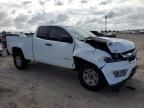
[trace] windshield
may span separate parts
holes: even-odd
[[[80,40],[85,40],[87,38],[92,37],[96,37],[94,34],[87,30],[79,28],[80,27],[67,27],[71,32],[75,34],[76,37]]]

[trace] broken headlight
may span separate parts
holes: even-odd
[[[118,55],[117,53],[112,55],[113,57],[113,59],[118,60],[119,58],[119,54]]]
[[[106,63],[110,63],[115,61],[113,58],[109,57],[105,57],[104,60]]]
[[[105,57],[104,60],[106,63],[116,62],[120,61],[120,55],[118,54],[113,54],[112,57]]]

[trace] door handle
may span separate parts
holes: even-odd
[[[53,45],[49,43],[48,43],[44,45],[51,46]]]

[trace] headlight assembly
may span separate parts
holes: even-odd
[[[124,70],[113,71],[114,78],[115,77],[122,77],[126,75],[128,71],[128,69],[122,69]]]
[[[115,61],[113,58],[109,57],[105,57],[104,60],[106,63],[110,63]]]

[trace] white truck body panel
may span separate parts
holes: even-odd
[[[33,40],[33,44],[34,48],[33,46],[34,54],[34,59],[37,61],[45,63],[54,65],[67,68],[72,69],[74,68],[73,61],[73,50],[74,46],[72,42],[72,44],[68,43],[60,42],[49,40],[45,40],[35,37]],[[51,46],[50,47],[45,44],[51,44]]]
[[[102,68],[100,67],[104,66],[105,62],[104,61],[104,57],[109,57],[111,56],[107,53],[101,50],[97,49],[96,49],[85,43],[84,42],[76,41],[75,49],[73,55],[74,56],[81,58],[94,64],[99,68]]]
[[[132,68],[133,70],[135,66],[136,68],[137,62],[135,59],[132,63],[128,62],[129,61],[124,61],[112,63],[108,63],[103,67],[101,71],[103,72],[104,76],[107,76],[105,77],[109,85],[113,85],[118,83],[121,82],[129,77],[132,71]],[[113,75],[114,70],[115,71],[122,70],[126,70],[124,69],[128,70],[126,75],[122,77],[117,77],[116,79]]]
[[[32,37],[7,37],[7,42],[8,50],[12,55],[12,48],[16,47],[21,49],[23,52],[25,58],[29,60],[34,60],[33,55],[32,41]]]
[[[120,53],[128,51],[130,49],[134,49],[135,47],[134,43],[127,40],[114,38],[102,37],[100,38],[105,39],[109,42],[106,43],[110,44],[109,47],[111,51],[111,52],[116,53]]]

